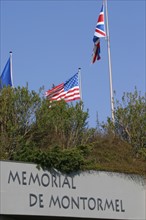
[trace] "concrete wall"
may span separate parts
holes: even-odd
[[[76,173],[69,175],[62,174],[57,171],[51,172],[37,169],[35,164],[4,161],[0,161],[1,172],[0,175],[0,196],[1,200],[0,209],[0,220],[13,220],[28,219],[33,220],[33,215],[35,220],[56,219],[60,220],[62,216],[67,219],[75,218],[76,219],[80,218],[84,219],[96,219],[131,220],[146,220],[146,183],[144,178],[136,175],[128,175],[116,173],[92,171]]]

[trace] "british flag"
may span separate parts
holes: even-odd
[[[107,36],[106,35],[104,21],[104,7],[103,4],[98,18],[97,23],[95,30],[94,37],[99,37],[99,38]]]
[[[97,22],[94,35],[93,39],[94,45],[92,56],[92,63],[96,62],[95,61],[100,59],[100,39],[101,37],[105,37],[106,35],[105,29],[104,18],[104,6],[103,4],[97,21]]]
[[[96,60],[100,60],[100,38],[97,38],[97,40],[94,44],[94,46],[92,56],[92,62],[93,64]]]

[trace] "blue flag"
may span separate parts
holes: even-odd
[[[5,86],[12,86],[11,72],[10,67],[10,58],[9,58],[6,64],[2,73],[0,77],[0,89],[1,89]]]

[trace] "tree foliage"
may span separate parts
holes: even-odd
[[[86,129],[87,124],[88,112],[82,111],[83,105],[81,102],[76,104],[75,106],[67,104],[63,101],[51,103],[46,99],[33,91],[29,91],[27,86],[22,88],[18,87],[19,88],[5,88],[1,91],[0,96],[0,147],[3,158],[11,159],[17,151],[26,146],[39,148],[40,149],[47,149],[53,146],[60,146],[61,149],[70,148],[74,147],[83,143],[85,143],[84,133]]]
[[[67,173],[80,170],[89,169],[94,169],[111,171],[130,172],[146,174],[146,119],[145,98],[143,97],[135,90],[134,94],[130,93],[125,93],[122,99],[122,104],[118,102],[114,112],[115,118],[115,123],[109,118],[106,123],[101,125],[104,129],[102,130],[98,128],[89,128],[88,125],[89,112],[83,110],[84,107],[82,102],[78,102],[75,104],[68,104],[63,101],[52,103],[43,96],[41,96],[41,88],[38,94],[36,91],[29,91],[28,86],[15,88],[6,87],[0,91],[0,159],[13,160],[28,162],[33,162],[45,169],[50,169],[54,168]]]
[[[34,126],[35,133],[34,134],[34,138],[38,140],[36,144],[41,147],[45,147],[46,148],[52,145],[59,145],[62,149],[76,146],[80,144],[82,144],[85,129],[87,124],[88,112],[86,112],[82,111],[82,102],[78,103],[77,102],[75,106],[71,105],[73,104],[69,105],[63,101],[53,103],[53,106],[49,101],[45,100],[44,100],[41,107],[40,108],[36,113],[36,122]]]
[[[116,103],[116,107],[114,113],[115,119],[114,123],[111,119],[108,119],[108,121],[105,127],[113,132],[117,135],[123,140],[131,144],[136,151],[140,150],[142,148],[146,148],[146,101],[145,97],[138,93],[136,87],[134,93],[124,93],[121,104],[118,100]]]
[[[2,155],[2,157],[9,159],[12,157],[14,152],[20,147],[23,142],[27,143],[31,138],[32,126],[36,119],[36,115],[35,114],[38,108],[40,108],[41,102],[41,100],[38,94],[34,91],[29,92],[28,87],[16,88],[12,88],[8,87],[3,89],[0,93],[0,143],[0,147]]]

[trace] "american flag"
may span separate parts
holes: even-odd
[[[104,21],[104,7],[103,4],[97,21],[97,22],[94,35],[93,39],[94,45],[92,56],[92,63],[96,62],[95,61],[100,59],[100,39],[101,37],[105,37],[106,35]]]
[[[78,73],[76,73],[76,74],[64,83],[62,83],[47,91],[46,92],[45,94],[47,98],[51,101],[60,101],[62,99],[66,101],[64,102],[69,102],[71,101],[78,100],[82,97],[80,97],[79,80],[78,77]]]

